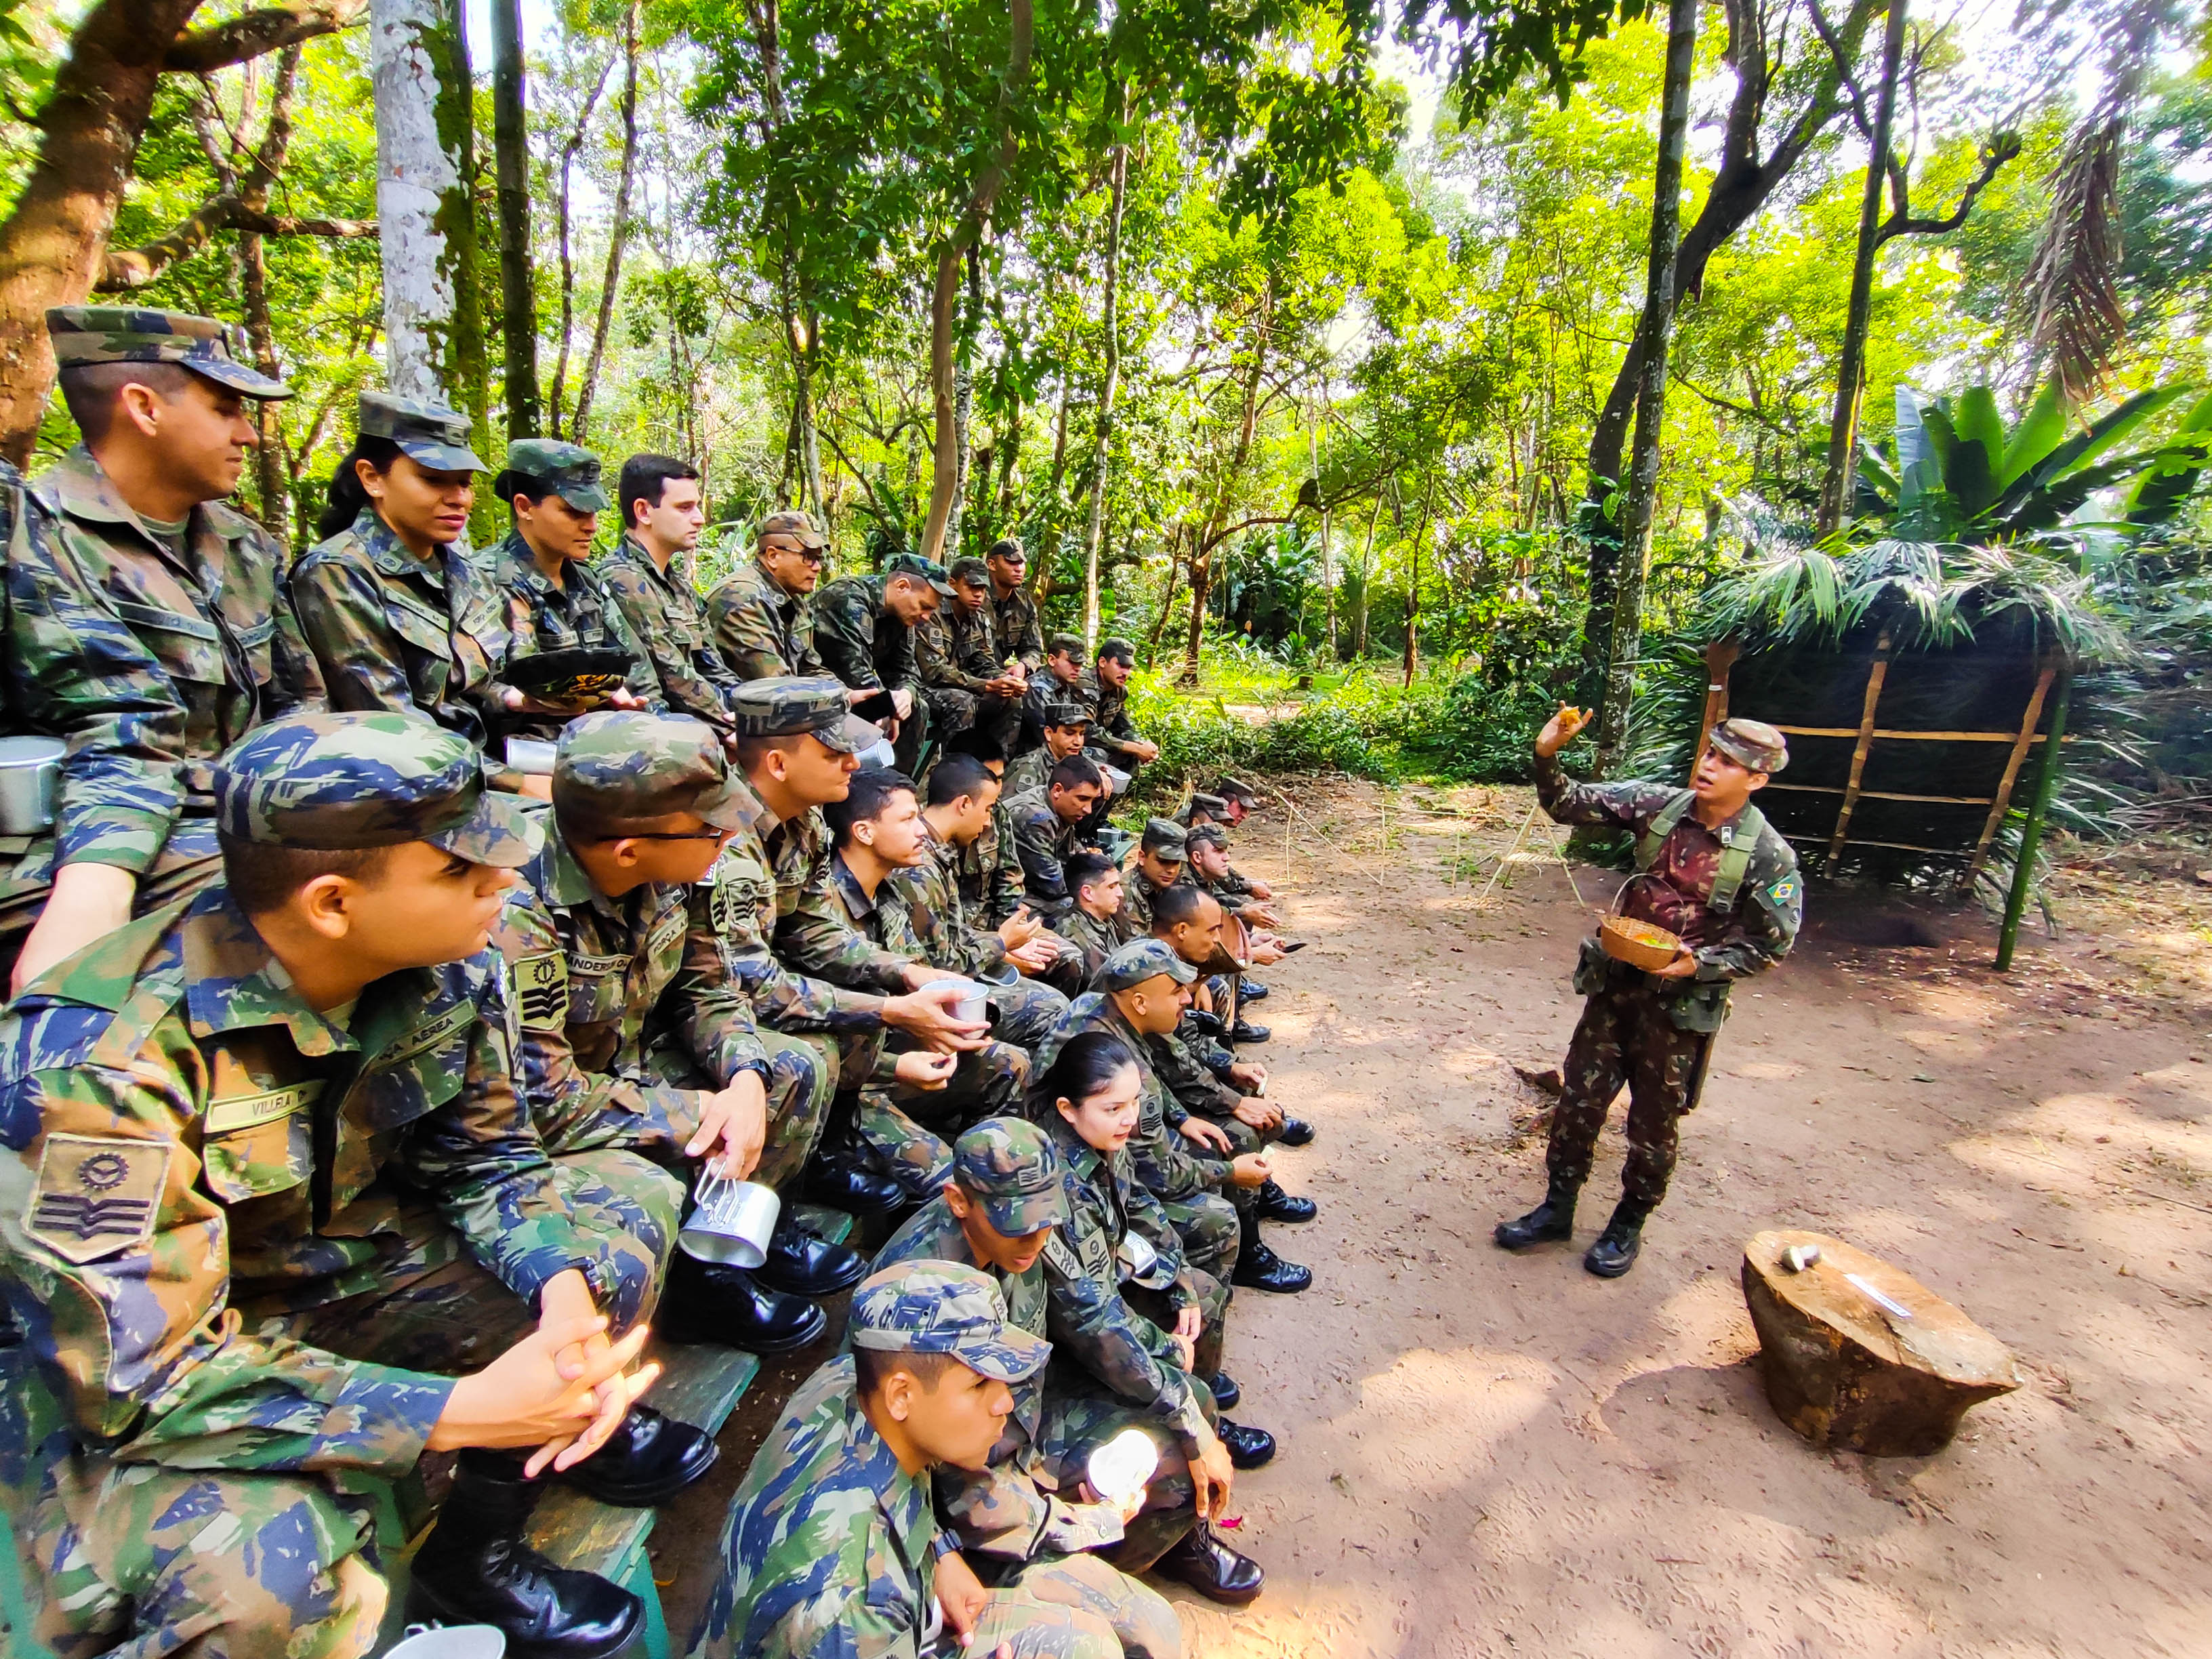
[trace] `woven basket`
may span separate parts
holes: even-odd
[[[1604,920],[1599,931],[1601,945],[1607,956],[1644,972],[1655,972],[1665,967],[1677,957],[1683,946],[1678,935],[1649,922],[1613,916]]]

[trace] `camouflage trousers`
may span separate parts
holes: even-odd
[[[750,1180],[781,1190],[796,1180],[823,1136],[842,1065],[838,1038],[828,1033],[786,1034],[762,1027],[757,1033],[768,1058],[766,1139]],[[625,1123],[619,1105],[597,1114],[588,1139],[613,1128],[616,1144],[632,1146],[669,1168],[683,1167],[682,1149],[697,1128],[696,1099],[683,1100],[682,1092],[714,1090],[719,1085],[699,1072],[694,1060],[671,1041],[656,1043],[651,1056],[658,1070],[676,1087],[647,1094],[640,1110]],[[572,1137],[565,1131],[558,1137],[564,1145]]]
[[[52,889],[56,842],[51,836],[0,839],[0,976],[11,972],[23,943],[39,919]],[[167,904],[191,896],[221,878],[221,860],[212,818],[178,818],[161,851],[139,878],[133,912],[141,916]]]
[[[935,737],[941,742],[974,727],[991,734],[1011,757],[1020,733],[1023,706],[1019,700],[974,692],[956,687],[931,687],[925,693]]]
[[[1164,1597],[1093,1553],[1042,1557],[1026,1565],[995,1590],[979,1620],[967,1651],[981,1654],[1011,1653],[1014,1659],[1178,1659],[1182,1651],[1182,1629],[1175,1609]]]
[[[1142,1511],[1124,1527],[1124,1541],[1110,1553],[1114,1563],[1127,1572],[1142,1572],[1191,1531],[1195,1517],[1195,1496],[1187,1460],[1176,1436],[1119,1401],[1101,1395],[1047,1393],[1036,1443],[1046,1472],[1065,1494],[1086,1478],[1089,1455],[1127,1429],[1136,1428],[1152,1442],[1158,1461]]]
[[[1200,1191],[1177,1199],[1160,1199],[1161,1206],[1182,1241],[1187,1262],[1218,1279],[1226,1280],[1240,1253],[1246,1218],[1237,1204],[1220,1194]],[[1243,1195],[1248,1189],[1231,1188],[1230,1191]]]
[[[182,1468],[122,1460],[76,1446],[50,1460],[27,1519],[33,1593],[45,1590],[35,1634],[61,1659],[112,1652],[143,1659],[351,1659],[369,1650],[386,1609],[386,1585],[370,1561],[375,1504],[330,1474]],[[268,1340],[287,1340],[401,1370],[452,1375],[478,1370],[536,1328],[529,1304],[465,1255],[394,1278],[374,1291],[294,1312],[239,1303],[245,1328]],[[681,1193],[670,1176],[630,1153],[604,1150],[556,1159],[557,1181],[616,1278],[617,1320],[624,1326],[651,1315]]]
[[[992,1029],[994,1036],[1001,1042],[1033,1054],[1067,1009],[1068,998],[1049,985],[1022,975],[1008,984],[991,984],[988,996],[995,1014]]]
[[[1007,1043],[991,1041],[980,1048],[961,1053],[951,1079],[941,1089],[924,1090],[902,1084],[872,1084],[862,1090],[853,1107],[852,1133],[865,1167],[894,1180],[916,1200],[927,1200],[941,1188],[951,1169],[951,1143],[973,1123],[994,1115],[1018,1115],[1030,1067],[1027,1053]]]
[[[1192,1282],[1200,1315],[1201,1328],[1194,1346],[1194,1374],[1208,1379],[1219,1371],[1225,1337],[1224,1321],[1231,1291],[1226,1279],[1186,1262],[1186,1269]],[[1167,1295],[1132,1284],[1123,1285],[1124,1298],[1131,1307],[1164,1331],[1171,1331],[1177,1319]],[[1212,1395],[1202,1382],[1198,1389],[1209,1421],[1214,1416]]]
[[[1623,1200],[1650,1211],[1663,1200],[1677,1158],[1679,1120],[1687,1109],[1687,1087],[1708,1036],[1676,1028],[1665,1002],[1644,986],[1639,981],[1602,989],[1589,997],[1563,1066],[1563,1094],[1553,1113],[1547,1149],[1547,1169],[1552,1182],[1579,1188],[1589,1176],[1596,1141],[1613,1099],[1626,1082],[1632,1096],[1626,1126],[1627,1156],[1623,1175]]]

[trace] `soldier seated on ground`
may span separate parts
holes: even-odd
[[[1041,746],[1024,752],[1007,765],[1004,784],[1007,795],[1020,794],[1048,784],[1052,769],[1063,760],[1083,753],[1090,728],[1090,714],[1080,702],[1071,701],[1047,705],[1041,712],[1042,738]],[[1106,793],[1110,797],[1110,782]]]
[[[983,561],[970,558],[957,561],[950,571],[951,599],[921,624],[915,634],[918,670],[931,708],[933,729],[943,738],[973,727],[988,732],[1001,749],[1010,749],[1018,736],[1027,681],[1026,670],[1000,659],[994,634],[988,575]]]
[[[808,599],[818,584],[829,552],[824,538],[805,511],[784,511],[768,514],[757,525],[754,557],[716,586],[706,600],[716,644],[723,659],[742,680],[781,675],[817,676],[825,672],[814,647]]]
[[[576,719],[562,735],[553,769],[553,811],[544,843],[502,914],[494,940],[508,965],[520,1036],[516,1073],[544,1142],[556,1152],[628,1148],[689,1179],[696,1159],[714,1174],[795,1191],[830,1104],[829,1066],[806,1043],[757,1026],[750,998],[730,970],[709,886],[697,885],[753,811],[712,728],[689,717],[608,711]],[[866,1268],[857,1254],[807,1233],[787,1206],[757,1271],[675,1258],[662,1334],[677,1341],[717,1341],[767,1354],[805,1346],[823,1334],[827,1316],[811,1301],[855,1284]]]
[[[904,1261],[870,1276],[853,1297],[849,1352],[824,1364],[794,1394],[765,1439],[734,1499],[721,1535],[720,1573],[690,1647],[691,1659],[794,1659],[826,1654],[889,1655],[932,1650],[941,1626],[953,1651],[1041,1659],[1169,1659],[1182,1652],[1179,1620],[1162,1598],[1083,1549],[1119,1535],[1121,1516],[1101,1504],[1084,1504],[1063,1538],[1042,1545],[986,1588],[933,1514],[932,1477],[984,1471],[1015,1401],[1010,1386],[1027,1382],[1048,1361],[1052,1346],[1011,1323],[998,1288],[984,1273],[950,1262]]]
[[[289,553],[248,517],[225,504],[260,433],[243,400],[289,398],[292,390],[250,366],[242,331],[210,318],[126,307],[69,307],[47,313],[63,398],[83,441],[27,489],[9,488],[0,510],[9,578],[4,654],[9,733],[64,741],[53,828],[0,851],[0,968],[13,963],[11,990],[141,912],[198,891],[217,874],[208,763],[258,723],[323,702],[323,684],[283,592]]]
[[[1070,902],[1063,873],[1066,859],[1091,845],[1083,830],[1103,798],[1104,781],[1094,761],[1079,754],[1054,764],[1047,786],[1006,799],[1006,805],[1023,869],[1024,900],[1035,912],[1050,920],[1066,909]]]
[[[557,1569],[520,1541],[545,1471],[614,1504],[660,1504],[712,1464],[712,1440],[635,1405],[658,1369],[636,1364],[676,1218],[674,1182],[635,1157],[550,1160],[511,1085],[506,976],[484,946],[515,867],[535,848],[532,822],[517,802],[483,790],[481,757],[459,738],[410,714],[295,716],[263,727],[227,753],[213,777],[225,878],[196,898],[118,931],[45,978],[0,1018],[0,1077],[14,1127],[0,1145],[0,1181],[25,1199],[0,1211],[4,1288],[65,1425],[41,1450],[24,1543],[48,1593],[33,1635],[56,1652],[364,1653],[375,1639],[386,1586],[360,1552],[374,1532],[372,1500],[340,1489],[333,1470],[396,1480],[431,1450],[459,1449],[453,1490],[413,1567],[415,1616],[499,1626],[515,1650],[562,1659],[603,1659],[642,1628],[639,1599],[594,1576]]]
[[[910,768],[918,764],[931,726],[916,653],[916,630],[954,597],[948,574],[942,564],[914,554],[894,555],[881,574],[844,576],[824,586],[812,600],[815,650],[826,669],[851,690],[886,694],[892,708],[888,719],[861,700],[855,705],[896,741],[897,763]]]
[[[1085,966],[1081,981],[1086,988],[1104,961],[1117,947],[1140,934],[1124,906],[1125,878],[1120,866],[1099,852],[1079,852],[1064,863],[1064,879],[1071,897],[1071,905],[1051,922],[1056,932],[1083,951]]]
[[[975,846],[994,830],[1001,794],[1001,785],[987,761],[969,754],[955,752],[941,758],[930,772],[921,817],[930,856],[905,878],[919,930],[934,927],[945,941],[941,953],[932,950],[932,957],[968,976],[1005,981],[1010,972],[1048,983],[1065,994],[1080,990],[1080,983],[1068,983],[1078,965],[1077,953],[1024,906],[1017,905],[993,927],[968,899],[961,877]]]
[[[1056,705],[1073,702],[1089,708],[1082,662],[1084,643],[1080,635],[1058,632],[1047,640],[1042,672],[1030,673],[1025,695],[1021,748],[1025,751],[1042,744],[1043,712]]]

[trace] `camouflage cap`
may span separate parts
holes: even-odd
[[[1193,826],[1187,831],[1185,839],[1187,848],[1194,848],[1201,844],[1209,844],[1224,849],[1228,847],[1228,832],[1224,827],[1218,823],[1210,822]]]
[[[1191,983],[1197,976],[1197,969],[1177,955],[1164,941],[1148,936],[1122,944],[1103,960],[1092,980],[1092,988],[1104,993],[1127,990],[1163,974],[1170,976],[1178,985]]]
[[[1225,816],[1230,810],[1228,802],[1222,795],[1203,792],[1194,792],[1186,809],[1188,815],[1194,818],[1203,813],[1208,818],[1218,819]]]
[[[885,568],[886,576],[905,575],[927,580],[942,597],[954,598],[948,571],[940,562],[912,553],[902,553],[891,557]]]
[[[743,683],[730,694],[730,704],[738,735],[767,738],[811,732],[826,747],[841,753],[860,752],[846,721],[850,704],[843,684],[832,677],[771,676]]]
[[[1042,724],[1049,727],[1068,728],[1091,726],[1093,718],[1089,709],[1080,703],[1061,702],[1047,706],[1040,717]]]
[[[1240,803],[1249,810],[1261,805],[1261,796],[1252,787],[1232,777],[1224,776],[1216,784],[1212,793],[1223,799],[1224,802],[1232,800]]]
[[[798,510],[786,510],[769,514],[760,520],[756,527],[756,546],[763,544],[773,536],[796,541],[801,548],[819,550],[826,546],[825,539],[807,513]]]
[[[848,1313],[848,1334],[854,1347],[878,1352],[945,1354],[982,1376],[1012,1384],[1036,1375],[1049,1358],[1052,1345],[1011,1323],[1003,1297],[993,1279],[975,1267],[941,1261],[919,1260],[901,1262],[871,1275],[854,1291]]]
[[[575,510],[595,513],[608,510],[611,504],[602,485],[600,459],[593,453],[575,444],[556,440],[538,438],[510,442],[503,462],[505,471],[538,480]]]
[[[1785,735],[1771,726],[1747,719],[1731,718],[1712,727],[1708,735],[1708,745],[1753,771],[1769,775],[1778,773],[1789,763]]]
[[[111,362],[173,362],[217,384],[256,398],[280,399],[293,397],[293,389],[250,366],[251,345],[242,328],[213,319],[182,313],[111,306],[70,306],[49,308],[45,318],[58,366],[64,368]]]
[[[960,1135],[953,1149],[953,1178],[963,1190],[978,1201],[990,1226],[1006,1237],[1024,1237],[1057,1224],[1069,1215],[1058,1155],[1050,1139],[1036,1125],[1022,1119],[999,1117],[981,1121]]]
[[[1186,856],[1186,831],[1182,826],[1168,818],[1152,817],[1146,823],[1140,842],[1141,850],[1167,860],[1180,861]]]
[[[1099,659],[1110,658],[1127,664],[1134,665],[1135,647],[1130,641],[1117,637],[1109,637],[1100,641],[1096,655]]]
[[[1079,659],[1084,648],[1082,637],[1071,633],[1055,633],[1049,636],[1047,642],[1048,656],[1066,656]]]
[[[987,551],[987,558],[1000,558],[1018,564],[1026,562],[1026,553],[1019,540],[1013,538],[1003,538],[994,542]]]
[[[980,587],[988,586],[989,580],[988,569],[983,560],[970,556],[959,559],[951,566],[950,574],[952,580]]]
[[[540,844],[540,829],[519,797],[489,793],[484,787],[481,754],[465,739],[410,713],[301,714],[260,727],[225,752],[214,772],[218,825],[224,835],[248,843],[317,850],[369,849],[421,840],[474,863],[513,868],[528,863]]]
[[[741,830],[749,820],[741,781],[730,772],[722,744],[711,727],[693,717],[609,709],[573,719],[562,731],[554,763],[552,789],[556,807],[582,806],[584,819],[603,829],[690,812],[718,830]]]
[[[467,416],[443,404],[378,392],[363,392],[359,395],[357,430],[361,435],[392,439],[404,454],[422,466],[440,471],[485,471],[485,465],[471,449],[472,434]]]

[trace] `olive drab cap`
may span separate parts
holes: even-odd
[[[1755,772],[1771,775],[1780,772],[1789,763],[1785,735],[1769,724],[1733,717],[1714,726],[1708,734],[1708,745]]]
[[[294,395],[293,388],[252,367],[250,342],[242,328],[212,319],[183,313],[112,306],[72,306],[49,308],[46,324],[58,366],[64,368],[112,362],[172,362],[244,395],[264,399],[283,399]]]
[[[998,1117],[979,1122],[960,1135],[953,1149],[953,1180],[978,1203],[991,1226],[1006,1237],[1024,1237],[1066,1220],[1069,1213],[1058,1154],[1050,1138],[1036,1125],[1021,1119]]]
[[[1170,975],[1177,984],[1188,984],[1197,977],[1197,969],[1180,957],[1164,941],[1149,936],[1121,944],[1103,960],[1093,978],[1092,988],[1106,993],[1126,990],[1161,975]]]
[[[604,827],[694,813],[716,830],[742,830],[751,818],[741,783],[730,771],[722,744],[712,728],[696,718],[629,711],[600,711],[574,719],[562,731],[554,763],[551,791],[557,808],[575,801],[587,821]]]
[[[1228,844],[1227,830],[1218,823],[1210,822],[1194,826],[1186,832],[1185,841],[1187,848],[1194,848],[1201,844],[1209,844],[1226,850]]]
[[[984,1376],[1008,1383],[1025,1381],[1042,1369],[1050,1356],[1051,1344],[1012,1324],[998,1285],[978,1268],[940,1261],[921,1260],[901,1262],[872,1274],[854,1291],[848,1316],[848,1333],[853,1346],[871,1351],[948,1355]]]
[[[603,512],[611,505],[602,484],[600,459],[593,453],[577,445],[562,441],[538,438],[512,441],[507,450],[503,468],[507,472],[542,481],[550,490],[579,512]]]
[[[826,540],[806,512],[797,510],[786,510],[769,514],[758,522],[756,533],[756,545],[763,545],[772,538],[788,540],[806,550],[818,550],[826,547]]]
[[[1147,821],[1141,840],[1141,850],[1170,861],[1182,861],[1186,856],[1186,831],[1182,826],[1168,818],[1152,817]]]
[[[535,856],[541,837],[538,823],[517,797],[486,791],[480,753],[463,738],[412,714],[302,714],[261,726],[224,753],[214,772],[218,825],[223,834],[241,842],[315,850],[364,849],[422,841],[477,864],[515,869]]]
[[[729,702],[738,735],[769,738],[811,732],[826,747],[841,753],[860,752],[848,727],[848,699],[844,684],[832,677],[771,676],[743,683],[730,694]]]
[[[1224,803],[1232,800],[1238,802],[1249,810],[1258,807],[1261,803],[1259,794],[1249,786],[1232,777],[1224,777],[1215,787],[1212,793],[1221,798]]]
[[[951,565],[950,572],[952,580],[978,587],[987,586],[990,580],[988,567],[983,560],[970,556],[961,558]]]
[[[887,576],[904,575],[924,580],[942,596],[948,599],[955,597],[947,569],[942,563],[915,554],[903,553],[891,557],[885,568]]]
[[[1046,726],[1065,729],[1090,726],[1093,717],[1085,707],[1079,703],[1064,702],[1048,706],[1041,715],[1042,722]]]
[[[1191,817],[1195,817],[1201,814],[1211,819],[1218,819],[1226,816],[1229,811],[1229,803],[1223,795],[1204,792],[1194,792],[1187,810]]]
[[[387,438],[395,441],[404,454],[422,466],[440,471],[485,471],[485,464],[473,453],[471,426],[466,416],[445,404],[379,392],[362,392],[359,398],[357,429],[361,435]]]

